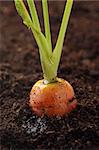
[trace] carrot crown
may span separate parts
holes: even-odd
[[[59,33],[56,44],[53,50],[52,49],[51,34],[50,29],[49,16],[48,11],[48,7],[47,0],[42,0],[42,5],[44,21],[45,31],[45,36],[41,31],[41,29],[39,20],[35,5],[34,0],[27,0],[27,2],[29,9],[29,13],[28,10],[26,8],[24,3],[23,0],[13,0],[15,1],[15,5],[17,10],[19,14],[22,18],[23,19],[23,23],[31,30],[37,43],[39,49],[41,64],[45,81],[46,81],[46,83],[54,82],[55,81],[57,76],[57,72],[61,56],[62,49],[64,40],[65,34],[67,27],[71,11],[72,6],[73,4],[73,0],[67,0],[65,7],[64,13],[63,16]]]

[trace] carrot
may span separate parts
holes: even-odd
[[[40,57],[43,74],[44,79],[42,80],[37,81],[33,87],[30,93],[30,96],[29,105],[33,111],[34,112],[39,116],[43,115],[52,116],[62,116],[69,113],[76,108],[77,104],[77,100],[76,100],[73,88],[68,82],[62,79],[57,77],[57,72],[61,56],[64,39],[67,27],[69,20],[72,7],[73,3],[73,0],[67,0],[60,29],[56,44],[53,50],[52,48],[51,35],[48,11],[48,7],[47,0],[42,0],[42,4],[44,20],[45,32],[45,36],[41,31],[41,29],[39,20],[35,5],[34,0],[27,0],[27,2],[29,9],[29,13],[24,4],[23,0],[14,0],[16,8],[19,14],[22,18],[23,19],[23,23],[31,30],[37,43],[39,50]]]
[[[71,85],[66,81],[62,79],[58,78],[56,83],[44,84],[44,80],[39,80],[33,87],[30,94],[30,104],[29,104],[34,112],[38,115],[41,116],[45,114],[49,116],[62,116],[68,113],[73,110],[76,106],[77,104],[77,100],[75,98],[74,91]]]

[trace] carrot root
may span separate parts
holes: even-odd
[[[58,78],[57,82],[48,84],[44,84],[44,80],[40,80],[33,86],[31,91],[30,93],[30,97],[29,104],[32,110],[33,111],[39,116],[46,115],[51,117],[52,116],[61,116],[65,115],[69,113],[76,108],[77,104],[77,101],[75,97],[74,91],[72,87],[67,81],[60,78]]]

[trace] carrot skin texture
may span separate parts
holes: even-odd
[[[35,84],[32,88],[31,92],[30,93],[30,97],[29,104],[32,110],[33,111],[39,116],[46,115],[50,117],[53,116],[61,116],[65,115],[69,113],[76,108],[77,104],[77,99],[76,101],[74,91],[72,87],[67,81],[60,78],[58,78],[58,81],[54,83],[47,84],[44,84],[44,80],[40,80],[37,82]]]

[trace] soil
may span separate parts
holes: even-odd
[[[31,32],[23,25],[20,17],[18,16],[12,1],[0,1],[0,29],[1,33],[0,44],[0,93],[1,115],[0,131],[1,141],[1,150],[31,150],[36,149],[40,150],[51,149],[55,150],[62,149],[66,150],[67,149],[71,150],[84,149],[97,150],[99,147],[99,79],[99,21],[99,2],[91,2],[93,1],[86,2],[78,1],[80,2],[75,2],[69,24],[66,38],[64,44],[62,56],[60,65],[58,73],[58,76],[63,78],[70,82],[74,88],[78,104],[77,108],[71,113],[67,116],[63,117],[58,117],[50,118],[46,116],[40,117],[36,116],[31,110],[28,105],[29,93],[34,83],[38,80],[42,78],[42,72],[40,64],[38,52],[38,48],[34,40]],[[53,45],[55,45],[55,43],[60,24],[62,13],[64,6],[64,1],[51,1],[49,4],[50,17],[51,21],[51,29],[52,33]],[[37,5],[41,21],[43,27],[41,8],[39,1]]]

